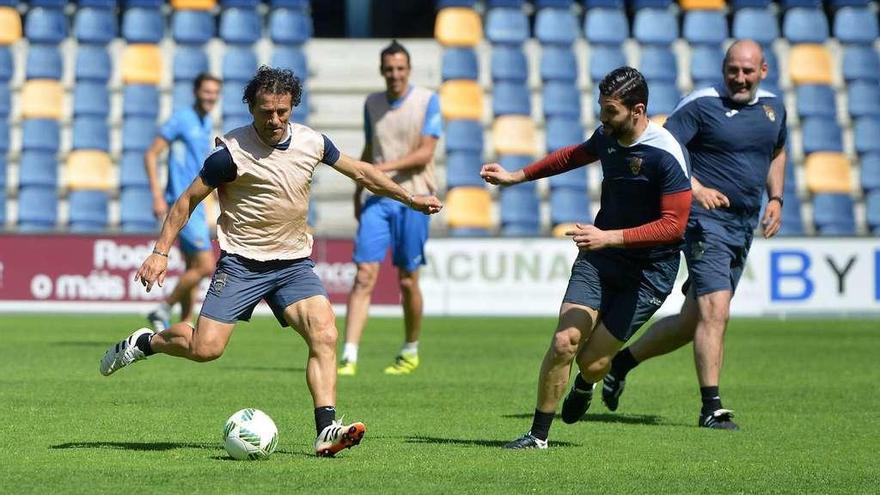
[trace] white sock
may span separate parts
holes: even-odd
[[[348,362],[352,363],[356,363],[358,358],[358,344],[349,343],[345,343],[344,346],[342,360]]]
[[[405,354],[412,355],[418,354],[418,341],[413,342],[405,342],[401,349],[401,354]]]

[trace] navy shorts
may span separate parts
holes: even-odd
[[[684,253],[688,267],[689,277],[682,290],[686,295],[692,284],[697,297],[715,292],[727,290],[734,292],[744,270],[748,253],[752,242],[754,226],[747,222],[730,222],[718,221],[705,217],[700,216],[690,219],[685,235],[685,244]]]
[[[659,309],[673,288],[679,265],[679,258],[677,254],[667,259],[639,262],[611,257],[594,252],[580,252],[572,268],[572,274],[563,301],[584,306],[598,310],[602,322],[616,339],[625,342]]]
[[[314,262],[308,258],[288,260],[256,261],[236,255],[223,252],[219,260],[201,311],[202,316],[224,323],[234,323],[238,321],[248,321],[260,300],[265,299],[282,327],[289,326],[284,317],[284,310],[290,305],[306,298],[318,295],[328,296],[321,281],[314,271]]]
[[[413,272],[426,263],[424,252],[424,248],[428,238],[430,218],[426,215],[389,198],[371,196],[365,203],[361,212],[360,221],[355,242],[353,261],[357,263],[381,263],[385,257],[387,250],[391,246],[393,264],[403,270]]]

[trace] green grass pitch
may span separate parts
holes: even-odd
[[[2,416],[0,459],[0,493],[207,493],[556,493],[878,493],[880,430],[878,393],[880,336],[877,320],[733,320],[728,333],[722,393],[726,406],[735,410],[743,431],[734,433],[696,429],[699,398],[689,347],[633,371],[617,414],[609,413],[597,399],[586,420],[571,426],[555,421],[548,451],[503,451],[500,446],[529,429],[538,367],[553,328],[553,319],[427,318],[421,347],[422,366],[409,377],[386,377],[381,372],[396,352],[402,333],[400,319],[372,319],[364,336],[358,377],[340,379],[338,409],[349,420],[363,420],[369,429],[362,444],[332,460],[312,457],[311,445],[314,435],[311,403],[304,379],[305,347],[299,337],[265,317],[238,327],[223,358],[203,365],[158,355],[105,379],[98,372],[98,362],[107,346],[141,324],[139,317],[3,316],[0,320],[0,412]],[[242,407],[261,408],[275,420],[280,432],[278,451],[267,461],[228,461],[220,439],[225,418]]]

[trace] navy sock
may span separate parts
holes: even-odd
[[[702,404],[701,414],[706,415],[722,408],[718,385],[710,387],[701,387],[700,389]]]
[[[639,362],[635,359],[628,347],[618,352],[612,360],[611,373],[613,376],[619,380],[624,380],[629,371],[638,366]]]
[[[329,426],[335,419],[335,415],[336,411],[334,406],[325,406],[321,407],[315,408],[314,413],[317,434],[321,433],[325,427]]]
[[[593,390],[593,384],[586,382],[583,378],[582,373],[577,373],[574,383],[574,387],[577,391],[582,393],[591,395]]]
[[[146,333],[137,338],[135,345],[137,348],[143,352],[145,356],[149,356],[155,353],[152,348],[150,340],[154,334],[150,333]]]
[[[530,432],[533,436],[541,440],[546,441],[549,434],[549,430],[555,415],[555,412],[546,413],[536,409],[534,415],[532,426]]]

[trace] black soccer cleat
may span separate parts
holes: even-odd
[[[711,413],[707,414],[701,414],[699,419],[698,426],[708,428],[735,431],[739,430],[738,425],[732,421],[733,415],[733,411],[724,409],[718,409]]]
[[[625,380],[620,380],[609,372],[603,379],[602,399],[608,410],[612,411],[616,411],[619,405],[619,399],[624,390]]]
[[[562,405],[561,416],[562,420],[567,424],[573,424],[577,422],[583,417],[590,407],[592,398],[592,388],[588,391],[579,390],[573,385]],[[596,384],[592,384],[593,389]]]
[[[548,440],[541,440],[531,434],[531,432],[527,432],[526,434],[508,443],[503,446],[504,449],[548,449]]]

